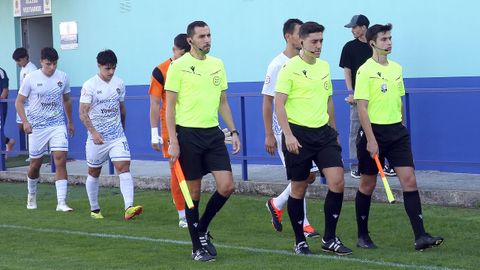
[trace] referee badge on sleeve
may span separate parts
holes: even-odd
[[[220,77],[217,75],[213,77],[213,83],[215,86],[219,86],[220,84]]]

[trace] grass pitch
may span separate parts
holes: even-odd
[[[0,183],[0,269],[305,269],[478,269],[478,259],[480,255],[480,210],[429,206],[424,206],[424,215],[427,231],[446,238],[442,246],[421,252],[414,251],[413,234],[402,204],[372,204],[370,228],[372,238],[379,247],[375,250],[363,250],[355,247],[356,239],[356,227],[353,202],[345,202],[337,231],[345,245],[353,249],[353,255],[342,257],[325,254],[320,249],[320,238],[308,240],[311,250],[317,255],[309,257],[294,256],[292,251],[294,238],[286,211],[284,215],[284,232],[276,233],[270,223],[270,218],[265,206],[266,197],[234,195],[217,215],[210,227],[218,253],[217,261],[212,263],[193,262],[190,257],[191,247],[187,229],[179,229],[177,215],[168,192],[136,190],[135,202],[145,206],[144,212],[133,221],[123,221],[123,200],[118,188],[100,188],[99,200],[105,220],[94,220],[90,218],[88,200],[83,186],[69,186],[68,204],[76,210],[70,213],[55,212],[56,198],[54,184],[39,184],[37,196],[38,210],[26,210],[26,183]],[[308,199],[308,211],[310,223],[321,232],[323,227],[323,201]],[[211,194],[203,194],[201,204],[202,209]]]

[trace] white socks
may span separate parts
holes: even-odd
[[[67,191],[67,180],[63,179],[65,180],[56,180],[55,182],[57,194],[57,202],[59,205],[63,205],[66,204],[65,199],[66,201]]]
[[[91,211],[95,210],[100,209],[100,207],[98,201],[99,183],[98,178],[96,178],[88,174],[87,179],[85,184],[90,206]]]
[[[178,210],[178,213],[179,219],[184,219],[186,217],[185,214],[185,210]]]
[[[304,198],[304,204],[303,202],[304,208],[304,220],[303,225],[304,227],[310,225],[310,224],[307,218],[307,204],[305,196]]]
[[[282,210],[284,205],[288,200],[289,195],[290,197],[291,187],[291,183],[288,184],[288,185],[282,193],[277,197],[273,198],[273,202],[276,208],[280,210]]]
[[[288,184],[288,185],[282,193],[277,197],[273,198],[273,203],[276,208],[280,210],[282,210],[284,206],[287,202],[291,192],[291,183]],[[310,225],[310,224],[307,218],[307,211],[306,207],[307,207],[306,199],[304,197],[304,221],[303,225],[305,226]]]
[[[126,209],[131,206],[133,206],[134,194],[134,188],[133,179],[130,173],[131,172],[124,172],[126,173],[119,174],[120,182],[120,189],[124,199],[125,210]]]
[[[30,195],[36,194],[38,179],[39,178],[35,179],[30,179],[27,175],[27,182],[28,182],[27,186],[28,190],[28,194],[32,194]]]

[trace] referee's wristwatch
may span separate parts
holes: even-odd
[[[230,131],[230,136],[233,136],[233,134],[237,134],[238,137],[239,135],[239,134],[238,130],[234,129],[235,130]]]

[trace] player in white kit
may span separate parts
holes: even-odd
[[[19,91],[15,105],[23,124],[23,128],[26,134],[29,134],[29,148],[30,166],[28,172],[28,192],[27,209],[37,209],[36,196],[37,184],[43,157],[50,150],[56,166],[55,181],[57,196],[57,204],[56,211],[60,211],[65,212],[74,210],[66,204],[67,190],[67,176],[66,163],[68,148],[68,135],[73,136],[74,130],[73,124],[69,82],[66,73],[56,69],[58,57],[57,51],[53,48],[46,47],[41,50],[41,69],[32,72],[25,77]],[[26,114],[24,104],[27,100],[29,104],[29,108]],[[67,126],[65,126],[65,120],[64,113],[67,118]]]
[[[103,219],[98,201],[99,179],[103,163],[110,158],[120,178],[120,187],[124,200],[125,214],[123,219],[128,220],[138,215],[143,211],[143,206],[133,206],[134,196],[134,186],[133,179],[130,173],[130,153],[128,143],[124,133],[126,112],[124,100],[125,96],[125,87],[123,81],[114,75],[116,69],[117,59],[115,53],[109,49],[98,53],[97,58],[97,65],[99,69],[99,73],[85,82],[82,87],[80,101],[80,118],[88,131],[88,137],[86,143],[86,157],[88,168],[88,174],[86,182],[86,187],[91,209],[91,217],[95,219]]]
[[[32,63],[29,59],[28,51],[25,48],[21,47],[16,49],[15,50],[12,55],[12,57],[16,64],[21,68],[19,76],[19,88],[20,88],[26,75],[38,69],[35,64]],[[16,121],[18,125],[21,135],[23,132],[23,125],[22,121],[20,117],[17,112],[16,117]],[[28,116],[28,103],[27,101],[24,105],[26,111]],[[29,161],[30,159],[29,158],[25,161]]]
[[[29,60],[29,56],[27,51],[25,48],[21,47],[16,49],[15,50],[12,55],[13,60],[15,61],[17,65],[21,68],[19,76],[19,87],[21,86],[26,75],[38,69],[35,64],[34,64],[30,61]],[[16,118],[16,122],[20,125],[19,126],[23,131],[23,124],[17,112]],[[27,112],[28,110],[28,104],[26,103],[24,107]]]
[[[282,151],[282,130],[273,111],[272,107],[273,99],[275,95],[275,87],[279,71],[288,60],[298,54],[301,47],[300,40],[298,35],[300,27],[303,23],[300,19],[289,19],[284,23],[283,30],[284,37],[287,44],[285,50],[273,59],[269,65],[266,77],[262,91],[263,99],[263,116],[266,136],[265,141],[265,146],[266,150],[269,154],[274,155],[276,149],[284,167],[285,165],[284,155]],[[291,191],[291,184],[289,183],[285,190],[277,197],[271,198],[267,201],[266,205],[272,217],[272,224],[275,230],[281,232],[283,228],[282,223],[282,215],[284,211],[283,207],[287,201]],[[319,237],[319,234],[310,224],[307,217],[306,202],[304,202],[304,233],[305,237],[314,238]],[[311,173],[309,177],[310,184],[315,180],[315,173],[319,172],[315,164],[312,164]],[[290,180],[290,175],[286,177]]]

